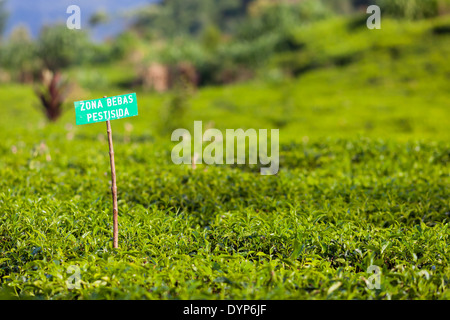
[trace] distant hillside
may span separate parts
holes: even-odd
[[[125,12],[146,4],[154,2],[158,2],[158,0],[129,0],[125,1],[115,0],[62,0],[58,1],[50,0],[29,0],[23,1],[11,0],[7,0],[7,8],[9,12],[9,18],[6,29],[6,36],[18,25],[23,24],[28,27],[33,37],[36,37],[43,25],[58,22],[65,22],[69,15],[66,12],[67,7],[73,4],[78,5],[81,9],[82,27],[88,28],[87,22],[91,15],[99,10],[104,10],[115,17],[115,20],[106,25],[97,27],[93,33],[93,38],[99,40],[104,39],[121,31],[126,25],[126,21],[122,16]]]

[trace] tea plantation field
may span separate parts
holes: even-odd
[[[103,90],[76,89],[68,103],[69,110],[57,123],[47,123],[36,107],[38,102],[30,86],[2,83],[0,92],[0,297],[27,299],[450,299],[449,197],[450,175],[450,66],[448,62],[450,47],[447,35],[432,36],[429,22],[400,29],[403,42],[388,34],[377,36],[364,48],[358,47],[358,62],[342,66],[327,66],[305,73],[294,79],[276,77],[218,88],[203,88],[182,99],[183,115],[162,113],[175,102],[174,93],[154,94],[137,90],[139,116],[112,122],[116,162],[119,203],[119,250],[112,249],[112,217],[108,148],[105,123],[76,127],[72,101],[126,93],[112,84]],[[161,129],[162,117],[170,125],[192,128],[194,120],[201,120],[218,129],[280,128],[280,172],[275,176],[260,176],[258,166],[239,165],[181,166],[172,164],[170,133]],[[380,267],[380,289],[370,289],[368,267]],[[324,39],[323,53],[339,46],[337,39]],[[74,268],[79,268],[79,286],[71,289]],[[349,42],[356,38],[346,35]],[[388,27],[379,32],[390,32]]]

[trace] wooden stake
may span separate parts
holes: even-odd
[[[113,144],[111,127],[110,120],[106,120],[107,128],[108,140],[109,146],[109,150],[110,160],[112,185],[111,187],[113,203],[113,248],[118,248],[118,213],[117,196],[116,175],[115,168],[114,151]],[[108,96],[104,96],[105,99]]]

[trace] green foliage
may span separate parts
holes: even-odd
[[[383,12],[392,16],[397,17],[411,19],[419,19],[423,18],[436,17],[439,13],[440,9],[445,7],[450,10],[450,1],[446,0],[379,0],[379,4]]]
[[[101,64],[110,62],[125,58],[136,46],[137,38],[132,32],[126,32],[120,35],[111,43],[103,43],[95,44],[90,41],[86,32],[78,30],[69,30],[63,25],[56,25],[44,27],[38,39],[34,40],[29,36],[28,31],[25,27],[20,26],[13,30],[8,40],[3,44],[0,53],[0,62],[5,69],[9,70],[14,73],[16,79],[20,78],[20,74],[27,73],[37,74],[44,68],[54,71],[70,68],[75,66]]]
[[[13,86],[0,89],[2,103],[17,101],[17,110],[6,110],[9,120],[1,119],[0,208],[0,291],[9,298],[72,299],[448,299],[449,255],[448,209],[449,205],[446,189],[450,179],[448,172],[450,146],[445,138],[446,127],[435,126],[435,140],[421,140],[425,131],[409,133],[411,141],[403,142],[391,134],[394,128],[389,119],[380,116],[385,137],[357,137],[357,130],[350,130],[345,138],[335,138],[303,140],[301,136],[293,134],[281,144],[281,170],[278,176],[263,177],[251,167],[201,166],[196,170],[171,164],[170,143],[152,138],[148,130],[153,111],[148,109],[132,121],[134,130],[128,143],[123,139],[126,123],[113,122],[119,190],[119,251],[111,248],[111,216],[107,148],[103,126],[71,127],[63,123],[39,128],[33,124],[37,115],[19,109],[31,103],[31,96],[26,88]],[[231,100],[242,124],[253,127],[257,117],[241,117],[248,112],[239,90],[250,92],[253,100],[273,100],[280,88],[249,91],[246,87],[236,87],[227,93],[215,88],[202,92],[203,105],[195,116],[208,110],[218,124],[228,126],[232,120],[222,114],[223,106],[206,107],[212,102]],[[373,264],[381,266],[381,290],[368,290],[365,280],[371,275],[366,269]],[[322,109],[307,115],[309,122],[320,123],[325,113],[340,110],[333,96]],[[81,279],[80,288],[68,290],[69,266],[79,266]],[[413,100],[405,97],[403,105],[397,105],[388,114],[408,118]],[[423,121],[438,121],[424,104],[421,108]],[[139,94],[142,106],[158,104],[151,96]],[[347,99],[363,100],[357,94],[359,87],[347,91]],[[348,112],[354,122],[362,120],[355,107]],[[324,133],[323,128],[310,129],[311,135]],[[302,88],[311,78],[291,85]],[[448,108],[443,104],[438,107],[448,116]],[[323,77],[314,80],[317,87],[324,81]],[[72,114],[65,117],[65,121],[73,123]],[[268,113],[263,108],[256,113]],[[19,119],[12,124],[12,117]]]
[[[267,62],[271,57],[280,52],[293,51],[300,49],[303,45],[295,40],[292,32],[293,26],[322,19],[329,15],[329,11],[322,5],[307,1],[297,5],[290,5],[282,4],[260,10],[257,16],[239,22],[239,27],[233,38],[227,41],[223,41],[223,36],[218,28],[211,24],[203,32],[200,41],[190,37],[182,37],[168,40],[165,47],[159,53],[159,61],[171,65],[179,62],[190,61],[199,72],[201,84],[227,83],[250,78],[254,71]]]
[[[42,116],[31,107],[36,100],[30,87],[13,84],[0,86],[0,104],[3,114],[0,120],[0,298],[43,299],[403,299],[449,299],[449,210],[450,118],[448,82],[450,46],[445,34],[442,21],[424,20],[409,24],[385,18],[382,30],[369,33],[346,19],[335,19],[292,29],[293,42],[304,45],[298,52],[278,51],[275,57],[295,61],[290,55],[295,53],[300,67],[314,66],[296,78],[281,78],[273,82],[255,81],[232,86],[202,88],[193,96],[137,92],[140,116],[113,122],[119,202],[119,250],[112,250],[112,225],[108,149],[103,124],[75,127],[73,107],[56,124],[41,125]],[[229,128],[280,128],[280,170],[277,176],[261,176],[257,165],[197,165],[197,169],[172,164],[170,156],[174,143],[157,132],[162,104],[172,101],[171,117],[187,125],[199,119],[222,130]],[[96,67],[111,83],[107,88],[79,92],[72,100],[95,98],[120,92],[120,83],[130,77],[127,66],[114,64]],[[367,270],[371,264],[381,267],[381,290],[370,290],[365,283],[371,275]],[[69,266],[79,266],[81,279],[80,289],[68,289]],[[280,68],[280,61],[271,61],[270,69]],[[75,76],[87,66],[70,69]],[[182,109],[188,98],[188,109]]]
[[[44,27],[38,39],[38,48],[39,56],[42,60],[45,67],[53,71],[68,67],[68,66],[85,62],[92,53],[92,46],[85,32],[81,30],[70,30],[64,25],[57,25]]]
[[[165,0],[157,4],[153,4],[136,12],[133,28],[145,36],[150,37],[155,37],[171,38],[179,36],[194,35],[199,35],[210,26],[214,25],[222,31],[231,31],[236,29],[240,21],[245,17],[248,4],[254,0],[237,1],[237,0]]]
[[[187,122],[186,119],[186,115],[188,114],[190,107],[190,100],[192,93],[186,83],[178,82],[175,86],[174,90],[170,94],[161,111],[161,120],[159,123],[158,129],[161,134],[166,137],[170,135],[175,129],[186,127]]]
[[[200,75],[201,85],[209,84],[226,83],[249,79],[253,73],[277,53],[289,51],[295,51],[301,48],[302,44],[297,42],[293,36],[292,30],[294,26],[306,24],[329,17],[331,13],[321,2],[311,1],[305,1],[298,4],[289,4],[283,3],[258,8],[255,14],[244,19],[236,21],[237,29],[233,32],[233,36],[226,41],[227,35],[222,33],[215,23],[209,22],[203,30],[200,40],[193,37],[186,36],[173,39],[169,36],[164,47],[159,53],[159,61],[170,65],[178,62],[189,61],[195,66]],[[162,10],[163,6],[151,10]]]
[[[35,58],[37,51],[36,44],[32,41],[27,28],[23,26],[20,26],[13,30],[9,38],[9,41],[4,44],[0,53],[1,66],[17,74],[15,78],[19,78],[20,73],[27,72],[34,72],[38,69],[39,63]]]
[[[211,25],[206,28],[205,29],[202,35],[201,42],[203,47],[208,51],[213,52],[217,49],[221,42],[221,38],[222,36],[221,32],[218,28],[213,25]]]
[[[130,31],[121,33],[111,44],[110,55],[109,59],[114,60],[119,60],[125,58],[136,46],[139,40],[136,34]]]
[[[109,21],[109,17],[108,14],[104,11],[99,11],[95,13],[89,18],[89,23],[91,27],[95,27],[101,24],[107,23]]]
[[[254,16],[247,19],[241,24],[239,29],[236,34],[237,40],[249,41],[275,33],[287,34],[293,27],[323,19],[330,16],[331,13],[326,8],[320,1],[309,1],[304,1],[299,4],[285,4],[283,3],[264,7],[257,12]]]
[[[169,1],[162,1],[161,3],[150,6],[145,10],[139,10],[135,19],[134,27],[143,34],[150,33],[156,33],[157,36],[164,37],[171,37],[188,34],[195,34],[200,31],[201,23],[199,20],[199,13],[203,9],[201,8],[202,2],[200,1],[192,1],[171,0]]]
[[[205,60],[208,54],[200,44],[188,38],[179,38],[167,43],[163,50],[159,54],[161,62],[169,65],[173,65],[179,62],[189,61],[197,65],[201,63]]]

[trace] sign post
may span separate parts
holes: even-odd
[[[111,187],[113,203],[113,248],[118,248],[118,214],[117,195],[116,176],[115,167],[114,152],[110,120],[106,120],[107,127],[107,131],[109,147],[110,162],[111,170],[111,179],[112,185]]]
[[[134,92],[133,94],[129,94],[112,97],[103,96],[103,99],[80,101],[74,103],[76,115],[76,124],[79,125],[101,122],[106,122],[109,148],[111,172],[111,180],[112,184],[111,188],[113,204],[113,248],[118,248],[118,215],[117,192],[116,177],[114,153],[111,126],[110,120],[114,120],[138,115],[138,111],[136,95]]]

